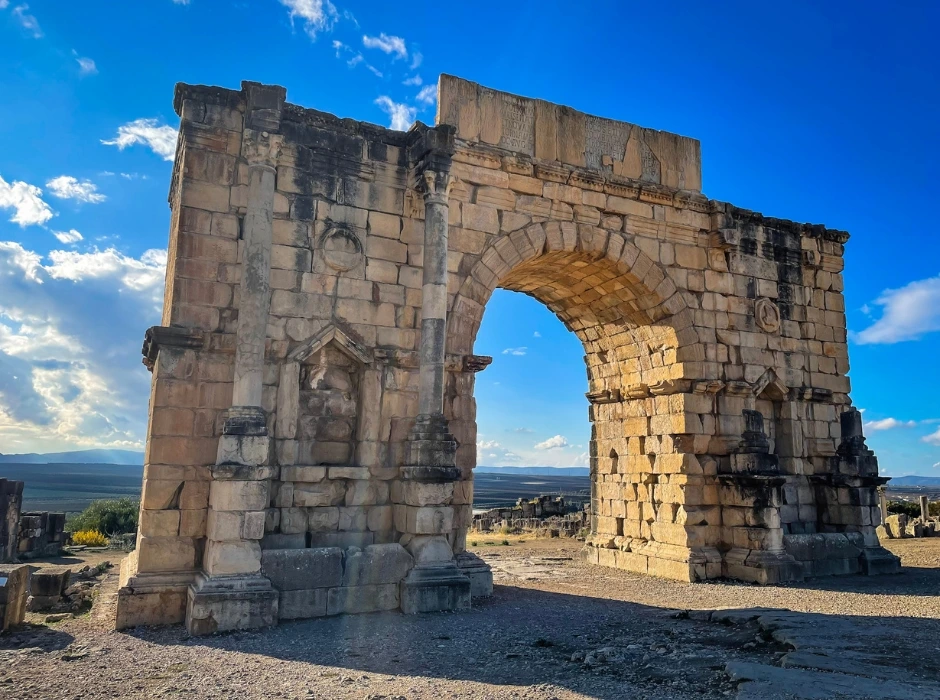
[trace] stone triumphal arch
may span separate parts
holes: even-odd
[[[699,142],[692,139],[605,119],[441,76],[436,124],[398,132],[288,104],[284,88],[244,82],[240,91],[179,84],[174,100],[182,124],[169,197],[172,212],[163,320],[146,334],[144,360],[153,375],[138,547],[123,566],[116,626],[185,622],[192,633],[271,625],[282,619],[393,609],[413,612],[463,608],[492,589],[490,569],[463,546],[471,515],[476,436],[474,380],[492,359],[472,353],[486,302],[497,286],[530,294],[551,308],[584,345],[591,419],[592,533],[583,551],[587,562],[688,581],[729,577],[768,584],[830,574],[897,571],[898,560],[878,546],[877,463],[862,437],[860,415],[850,404],[842,279],[844,232],[767,217],[702,196]]]

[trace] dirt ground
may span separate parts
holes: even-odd
[[[29,616],[33,626],[0,638],[0,698],[300,698],[414,699],[419,698],[529,698],[542,700],[580,698],[940,698],[940,538],[886,542],[901,558],[906,569],[898,576],[824,579],[797,585],[764,588],[738,583],[685,584],[581,564],[576,555],[582,545],[574,540],[483,537],[471,549],[492,564],[496,583],[494,597],[476,603],[470,612],[405,616],[389,613],[288,622],[268,631],[188,638],[182,627],[141,629],[120,633],[111,631],[118,568],[111,569],[90,614],[46,626],[41,615]]]

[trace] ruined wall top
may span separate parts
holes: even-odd
[[[618,121],[589,115],[571,108],[490,89],[469,81],[444,74],[439,78],[437,124],[451,124],[457,128],[457,138],[467,142],[485,144],[545,161],[558,161],[567,165],[612,173],[619,176],[662,185],[670,188],[701,191],[701,156],[699,140]]]

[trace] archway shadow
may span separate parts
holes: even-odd
[[[440,679],[505,686],[505,694],[520,686],[544,685],[568,689],[595,698],[622,698],[626,696],[723,697],[735,687],[724,668],[733,661],[776,666],[789,647],[771,639],[762,639],[754,609],[742,613],[733,624],[671,609],[622,601],[499,585],[492,596],[465,612],[408,616],[393,612],[285,622],[270,630],[188,638],[180,627],[132,631],[128,633],[156,644],[192,646],[245,654],[258,654],[284,661],[310,665],[310,676],[351,685],[375,683],[368,674]],[[789,612],[791,624],[832,631],[841,639],[879,639],[879,665],[898,665],[902,674],[923,664],[922,640],[940,637],[940,619],[898,617],[886,618]],[[918,671],[928,681],[940,683],[940,664],[929,673]],[[584,663],[585,654],[596,662],[598,652],[609,657],[606,662]],[[466,693],[479,694],[479,688]]]

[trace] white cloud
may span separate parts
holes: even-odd
[[[167,125],[160,125],[158,119],[146,118],[141,118],[120,126],[114,140],[101,140],[101,144],[117,146],[121,151],[129,146],[137,144],[144,144],[165,160],[172,161],[175,155],[177,136],[177,130]]]
[[[915,420],[906,421],[900,421],[892,417],[889,417],[884,419],[865,422],[864,427],[867,431],[872,432],[902,428],[914,427],[918,424]]]
[[[887,289],[873,302],[882,308],[882,315],[875,323],[860,332],[852,334],[853,339],[860,344],[891,344],[908,340],[915,340],[930,332],[940,330],[940,276],[912,282],[899,289]]]
[[[518,356],[522,356],[526,355],[527,351],[527,346],[520,346],[522,347],[507,348],[502,351],[502,354],[507,355]]]
[[[402,84],[408,86],[421,86],[423,82],[421,76],[417,74],[405,80],[404,80]]]
[[[413,59],[409,69],[413,70],[417,69],[421,64],[423,60],[423,55],[419,52],[413,52]]]
[[[5,9],[7,8],[9,4],[9,0],[0,0],[0,10]]]
[[[182,5],[189,5],[191,0],[173,0],[171,1],[175,4]]]
[[[940,462],[936,462],[938,463],[932,464],[933,468],[940,468]]]
[[[383,32],[377,37],[371,37],[367,35],[363,35],[362,39],[363,45],[367,48],[377,49],[387,54],[394,54],[396,59],[407,59],[408,53],[405,42],[401,37],[388,35]]]
[[[70,229],[69,231],[52,231],[53,235],[63,244],[73,244],[83,240],[83,237],[80,232],[74,229]]]
[[[534,433],[535,431],[529,428],[525,427],[520,427],[513,429],[513,432],[518,433]]]
[[[378,77],[381,78],[383,77],[383,73],[370,64],[366,64],[367,69],[369,70]]]
[[[540,332],[536,331],[533,333],[533,337],[536,338],[541,338],[542,336]]]
[[[13,8],[11,12],[12,15],[24,30],[25,30],[34,38],[38,39],[43,37],[44,35],[35,16],[28,14],[29,5],[25,4],[21,4]]]
[[[387,96],[382,95],[374,101],[377,105],[391,117],[390,128],[396,130],[403,131],[407,131],[414,122],[416,117],[417,112],[416,108],[403,103],[396,103]]]
[[[20,181],[15,181],[8,183],[0,176],[0,209],[12,209],[14,213],[10,220],[22,227],[43,224],[53,217],[53,213],[49,205],[41,199],[42,191],[39,187]]]
[[[437,100],[438,85],[436,81],[434,84],[430,84],[422,88],[416,96],[417,101],[427,106],[433,105]]]
[[[339,16],[336,7],[328,0],[280,0],[281,4],[288,8],[292,27],[295,18],[301,18],[304,23],[304,30],[311,40],[315,41],[319,32],[331,32]]]
[[[82,253],[60,250],[51,252],[45,265],[43,257],[14,242],[0,240],[0,434],[3,442],[29,451],[98,446],[141,447],[145,429],[150,377],[140,363],[139,349],[142,329],[159,322],[166,251],[151,250],[136,258],[112,249]]]
[[[347,65],[351,68],[356,66],[364,60],[364,58],[361,53],[357,54],[347,61]]]
[[[76,61],[79,65],[80,71],[80,75],[84,76],[95,75],[99,72],[98,71],[94,60],[87,57],[77,57]]]
[[[569,443],[565,437],[561,435],[556,435],[546,440],[538,443],[534,445],[534,448],[540,450],[549,450],[567,447]]]
[[[478,456],[478,462],[489,462],[489,466],[498,466],[523,461],[521,456],[505,448],[498,442],[494,440],[481,440],[477,442]]]
[[[97,186],[87,179],[80,181],[71,176],[63,175],[50,180],[46,184],[53,196],[62,199],[73,199],[80,202],[89,203],[100,203],[106,200],[106,196],[97,192]]]
[[[923,437],[922,440],[927,443],[940,446],[940,429],[935,431],[935,432]]]

